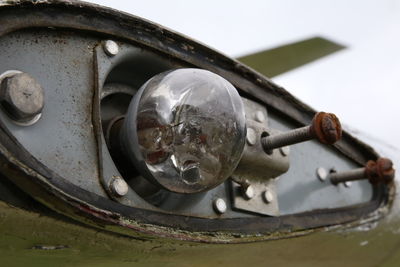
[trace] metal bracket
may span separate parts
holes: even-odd
[[[265,107],[248,99],[244,99],[245,111],[246,109],[247,140],[241,160],[232,177],[232,185],[233,207],[237,209],[273,216],[279,215],[279,209],[275,186],[275,178],[287,172],[289,168],[289,147],[272,150],[269,154],[264,150],[261,143],[261,136],[278,133],[279,131],[268,128],[268,120],[267,111]],[[251,186],[252,193],[252,197],[246,196],[244,191]]]
[[[279,208],[275,185],[275,180],[271,179],[263,183],[255,182],[247,186],[251,186],[253,192],[251,198],[247,197],[244,190],[244,186],[236,182],[232,181],[232,186],[233,206],[235,209],[247,211],[265,215],[274,216],[279,216]]]

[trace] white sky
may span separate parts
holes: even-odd
[[[322,36],[347,46],[347,49],[305,66],[272,79],[300,99],[318,110],[336,113],[343,123],[400,148],[400,76],[400,1],[392,0],[332,0],[328,1],[314,0],[238,1],[234,0],[214,1],[206,0],[196,1],[170,0],[166,1],[92,0],[92,2],[111,7],[151,20],[202,42],[230,56],[234,57],[315,36]]]

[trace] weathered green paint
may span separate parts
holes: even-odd
[[[256,53],[238,58],[239,61],[253,68],[267,77],[273,77],[299,67],[345,48],[345,47],[324,38],[319,37],[315,37],[309,39],[277,47],[277,48],[266,50]]]
[[[400,259],[400,223],[397,219],[390,224],[383,222],[375,229],[367,231],[357,231],[339,232],[333,231],[316,233],[302,237],[271,241],[242,244],[218,245],[159,240],[146,241],[125,237],[51,217],[45,216],[10,206],[0,201],[0,254],[2,266],[179,266],[261,266],[265,265],[286,266],[342,266],[397,266]],[[54,250],[41,250],[32,248],[39,245],[52,246],[64,245],[69,248]]]

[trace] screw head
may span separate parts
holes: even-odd
[[[250,199],[254,198],[255,194],[255,191],[253,186],[252,185],[248,185],[244,187],[242,187],[243,189],[243,194],[246,199]]]
[[[272,202],[274,200],[274,196],[273,195],[270,191],[271,190],[267,189],[262,193],[264,194],[262,194],[264,202],[268,204]]]
[[[127,194],[128,192],[128,186],[126,182],[120,177],[114,177],[112,181],[111,180],[110,188],[114,195],[118,197],[121,197]]]
[[[106,40],[103,45],[103,48],[105,52],[108,56],[114,56],[118,54],[119,52],[119,47],[117,43],[111,40]]]
[[[257,136],[255,130],[251,128],[247,128],[246,140],[249,145],[252,146],[256,144],[257,140]]]
[[[44,94],[43,89],[39,83],[32,77],[28,74],[20,72],[14,72],[9,74],[4,73],[5,76],[2,80],[0,86],[0,99],[2,107],[15,122],[25,123],[29,125],[37,121],[41,113],[44,106]]]
[[[323,182],[324,181],[325,181],[328,175],[328,173],[326,169],[321,167],[319,167],[318,169],[317,167],[316,173],[319,180]]]
[[[265,122],[265,116],[263,112],[259,110],[259,111],[256,112],[254,116],[255,116],[255,120],[261,123]]]
[[[214,209],[217,213],[222,214],[226,212],[227,208],[226,201],[221,198],[216,198],[218,199],[214,200],[213,205]]]

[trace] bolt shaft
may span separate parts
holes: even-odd
[[[355,169],[343,172],[337,173],[332,173],[329,175],[331,183],[335,185],[342,182],[361,180],[366,179],[372,184],[378,184],[382,183],[387,184],[391,183],[393,180],[395,175],[395,171],[393,168],[393,164],[391,160],[386,158],[379,158],[375,161],[371,160],[367,162],[366,167],[362,168]]]
[[[324,144],[333,144],[340,139],[342,134],[341,125],[338,119],[334,114],[322,112],[318,112],[314,117],[310,125],[306,126],[283,133],[278,134],[264,137],[261,138],[261,143],[264,150],[269,154],[273,149],[295,144],[313,139],[316,139],[320,142]]]
[[[262,145],[265,150],[269,150],[290,145],[295,144],[313,139],[313,137],[310,132],[310,126],[306,126],[301,128],[296,129],[283,133],[275,135],[264,137],[261,140]]]
[[[343,172],[333,173],[329,174],[329,177],[332,184],[336,185],[339,183],[350,181],[360,180],[367,179],[366,173],[365,172],[365,168],[357,168],[359,169],[355,169]]]

